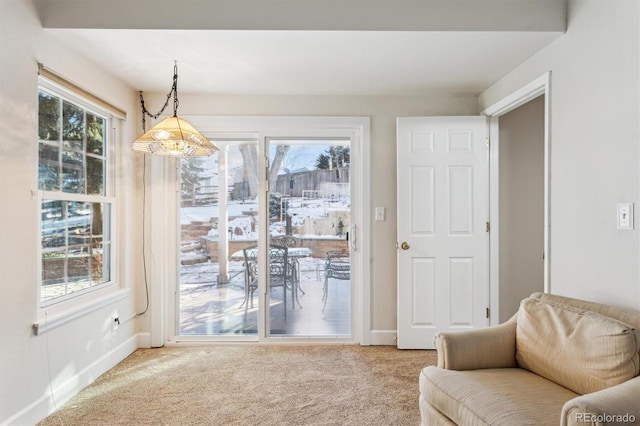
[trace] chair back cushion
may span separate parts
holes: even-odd
[[[601,314],[618,320],[630,325],[635,329],[640,330],[640,311],[634,309],[599,303],[547,293],[533,293],[531,297],[558,304],[570,306],[583,310],[596,312]]]
[[[638,375],[640,367],[639,351],[640,341],[640,333],[627,324],[607,316],[594,312],[533,298],[522,300],[517,316],[516,339],[516,358],[519,367],[526,369],[580,394],[595,392],[624,382]]]

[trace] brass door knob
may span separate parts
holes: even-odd
[[[401,247],[404,250],[408,250],[410,247],[410,245],[406,242],[402,242]]]

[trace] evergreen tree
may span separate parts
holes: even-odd
[[[330,159],[329,155],[327,155],[323,153],[322,153],[317,157],[316,162],[316,169],[329,169],[329,165]]]
[[[350,162],[350,148],[341,146],[332,146],[326,150],[317,157],[316,162],[316,169],[327,169],[340,168],[347,167]]]

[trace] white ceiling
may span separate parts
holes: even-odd
[[[478,94],[559,36],[550,32],[427,32],[299,31],[255,31],[56,29],[51,31],[65,43],[109,71],[119,76],[136,90],[168,92],[171,86],[174,60],[178,61],[180,93],[252,94],[413,95],[441,92],[465,94]]]
[[[43,27],[72,48],[130,84],[136,90],[166,92],[170,90],[174,59],[179,63],[179,91],[183,93],[313,95],[420,95],[436,93],[477,94],[563,34],[565,26],[564,0],[197,0],[35,0]]]

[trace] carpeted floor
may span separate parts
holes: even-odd
[[[420,421],[418,402],[418,379],[421,368],[436,363],[436,351],[402,351],[390,346],[363,347],[359,346],[321,345],[279,346],[236,345],[226,346],[171,347],[139,350],[101,377],[40,424],[45,425],[303,425],[418,425]]]

